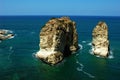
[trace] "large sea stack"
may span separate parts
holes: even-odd
[[[109,54],[109,46],[108,33],[108,28],[105,22],[99,22],[98,24],[94,29],[92,33],[93,38],[92,45],[93,47],[92,48],[93,54],[104,57],[107,57]]]
[[[37,51],[36,57],[40,58],[41,60],[45,61],[45,62],[53,65],[63,60],[64,57],[70,55],[71,53],[76,51],[76,49],[77,51],[79,47],[78,46],[78,34],[77,34],[75,22],[71,20],[67,17],[63,17],[59,18],[53,18],[46,23],[42,28],[40,34],[40,45],[39,43],[40,49],[38,53]]]

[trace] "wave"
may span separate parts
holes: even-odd
[[[13,36],[8,39],[12,39],[16,36],[18,35],[16,33],[15,35],[13,31],[9,30],[8,29],[9,34],[14,34]]]
[[[12,61],[10,58],[10,57],[13,53],[14,51],[12,46],[10,46],[9,49],[8,59],[11,63]]]
[[[12,51],[13,47],[11,45],[9,48],[9,51]]]
[[[91,55],[95,55],[94,54],[92,50],[91,48],[89,51],[89,52]]]
[[[92,43],[91,42],[86,45],[92,46]]]
[[[80,44],[78,44],[79,48],[75,53],[76,53],[76,56],[79,56],[79,50],[80,52],[83,48],[84,47]],[[74,55],[74,52],[73,53]]]
[[[83,48],[84,47],[80,44],[77,45],[81,48],[78,50],[82,50]]]
[[[93,55],[94,55],[93,50],[92,51],[93,47],[91,41],[90,43],[86,44],[92,47],[91,48],[89,51],[90,54]],[[110,53],[108,57],[108,59],[113,59],[114,58],[112,49],[111,48]],[[101,57],[99,55],[95,55],[97,57]]]
[[[35,61],[39,60],[38,59],[36,56],[36,53],[39,51],[36,51],[32,53],[32,56]]]
[[[33,54],[32,52],[32,57],[36,58],[36,54],[41,50],[34,50]]]
[[[114,51],[110,50],[110,55],[108,57],[109,59],[113,59],[114,57],[113,52]]]
[[[82,43],[86,43],[86,41],[82,41]]]
[[[36,57],[36,52],[34,52],[33,54],[32,52],[32,57]]]
[[[75,62],[80,65],[78,66],[80,67],[75,68],[78,69],[76,70],[82,72],[86,75],[91,78],[95,78],[96,77],[91,74],[83,70],[84,69],[84,65],[78,61]]]
[[[113,52],[114,51],[110,50],[110,55],[109,53],[108,59],[113,59],[114,57]],[[93,50],[92,51],[93,47],[92,49],[89,50],[89,53],[92,55],[94,55]],[[99,55],[95,55],[96,57],[100,57]],[[103,57],[101,57],[101,58],[102,58]]]
[[[82,68],[78,67],[77,66],[77,71],[82,71]]]
[[[12,39],[16,36],[13,36],[8,39]]]
[[[91,75],[91,74],[84,71],[82,72],[91,78],[95,78],[95,76]]]

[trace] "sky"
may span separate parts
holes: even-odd
[[[97,16],[120,16],[120,0],[0,0],[0,15],[80,15]]]

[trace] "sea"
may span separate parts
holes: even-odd
[[[43,62],[35,57],[35,55],[39,50],[39,34],[42,27],[42,26],[46,24],[49,19],[62,17],[63,16],[0,16],[0,29],[8,30],[15,34],[14,38],[8,39],[9,40],[0,41],[0,80],[120,80],[120,17],[115,16],[68,16],[71,20],[75,21],[79,39],[78,41],[81,48],[76,52],[73,54],[67,57],[60,63],[56,65],[52,66]],[[91,51],[92,45],[91,47],[92,36],[92,32],[93,28],[97,25],[99,21],[105,21],[108,26],[109,33],[110,49],[110,56],[107,58],[102,58],[98,56],[93,55]]]

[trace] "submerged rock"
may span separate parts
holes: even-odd
[[[0,40],[4,40],[12,38],[14,35],[12,33],[11,34],[9,30],[0,30]]]
[[[41,30],[40,35],[40,42],[39,47],[40,45],[40,50],[41,51],[37,52],[36,57],[37,57],[46,62],[50,64],[55,64],[63,60],[64,57],[69,55],[73,52],[77,51],[79,47],[78,46],[78,35],[76,31],[76,26],[74,21],[72,21],[67,17],[63,17],[59,18],[54,18],[48,21],[45,25]]]
[[[92,33],[93,38],[92,43],[92,47],[93,45],[92,50],[94,54],[99,56],[106,57],[109,55],[109,46],[108,33],[108,28],[105,22],[99,22],[98,24],[94,29]]]

